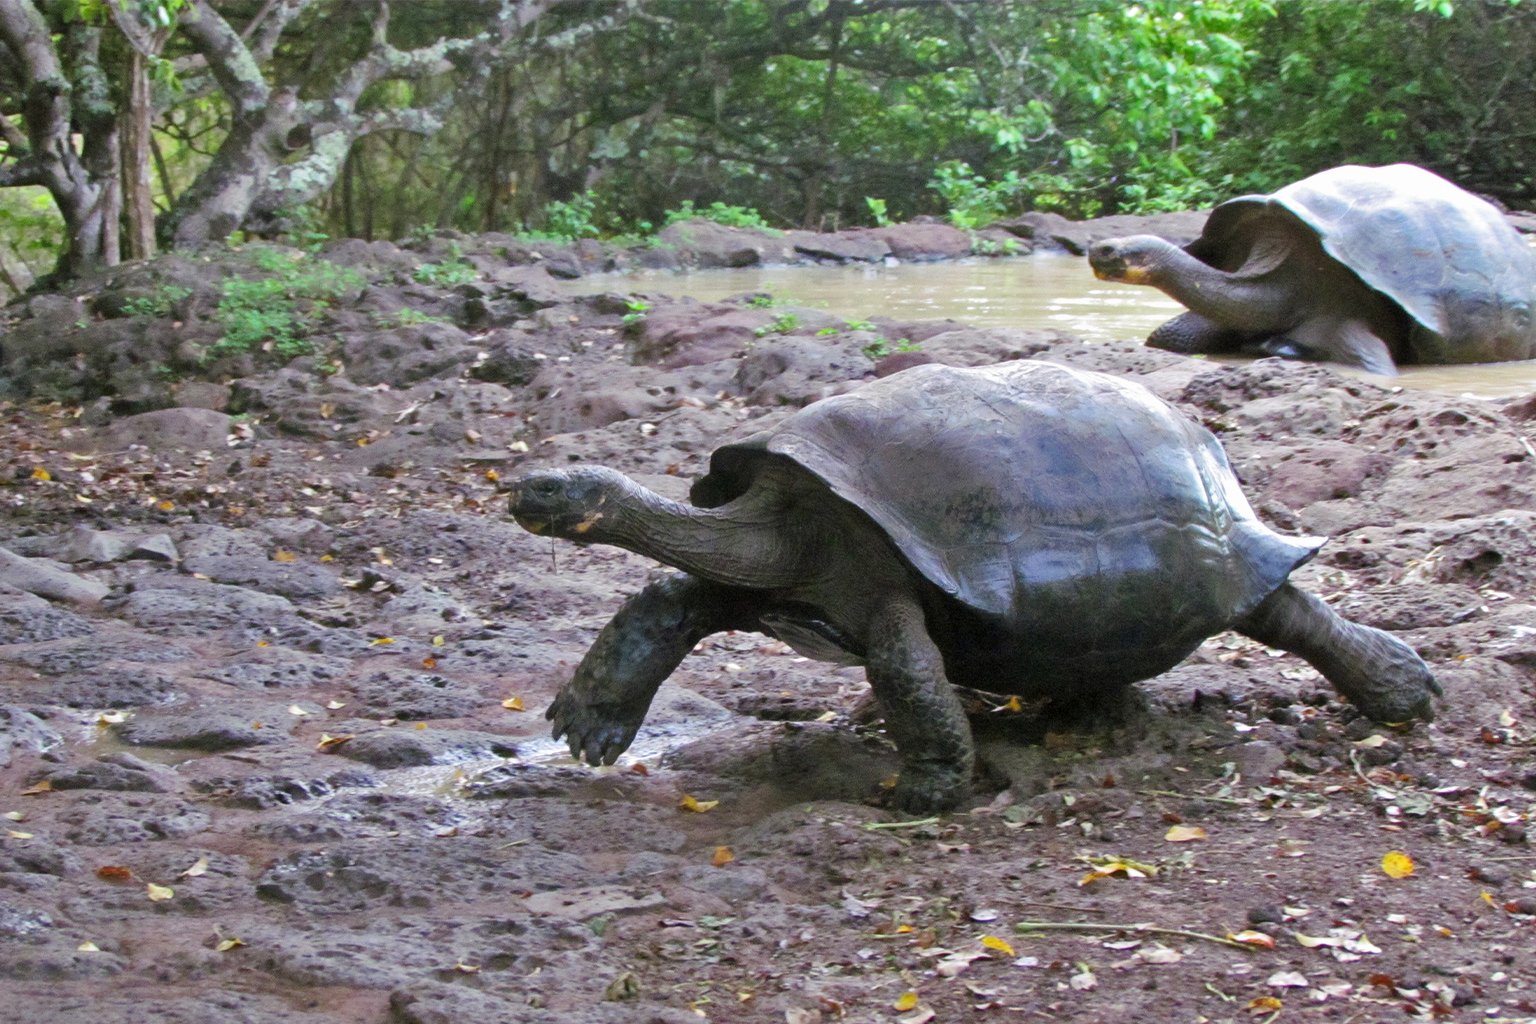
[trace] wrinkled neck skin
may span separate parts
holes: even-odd
[[[569,538],[583,543],[611,544],[657,560],[695,576],[723,584],[763,589],[786,587],[804,578],[805,551],[788,536],[797,532],[783,529],[786,496],[757,487],[718,509],[704,509],[669,499],[625,478],[590,520],[586,530]]]
[[[1226,272],[1202,262],[1171,243],[1145,275],[1144,283],[1151,284],[1203,317],[1233,329],[1260,332],[1284,331],[1294,325],[1297,309],[1293,289],[1284,278],[1286,261],[1280,261],[1280,268],[1257,274]]]

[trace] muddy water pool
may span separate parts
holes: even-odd
[[[572,292],[590,292],[595,288],[685,296],[709,302],[748,292],[767,292],[785,303],[826,309],[855,320],[881,316],[905,319],[953,319],[973,325],[1055,329],[1089,341],[1140,339],[1183,308],[1154,289],[1095,280],[1082,257],[1039,253],[1028,257],[888,266],[865,265],[751,268],[684,272],[645,272],[585,278],[568,284]],[[1536,359],[1519,362],[1446,367],[1408,367],[1391,384],[1503,400],[1536,391]]]

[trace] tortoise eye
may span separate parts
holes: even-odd
[[[545,478],[532,481],[527,485],[528,490],[537,497],[549,498],[558,496],[562,489],[560,482],[554,479]]]

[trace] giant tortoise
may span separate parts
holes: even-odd
[[[1381,167],[1339,166],[1287,186],[1272,195],[1244,195],[1215,207],[1198,238],[1183,249],[1150,234],[1107,240],[1089,247],[1090,266],[1101,279],[1156,286],[1190,310],[1157,328],[1146,341],[1151,346],[1186,353],[1242,352],[1334,361],[1383,374],[1394,374],[1397,365],[1489,362],[1536,357],[1536,256],[1495,207],[1421,167],[1399,164]]]
[[[533,471],[509,483],[511,515],[531,533],[623,547],[683,570],[641,590],[605,626],[546,714],[574,756],[609,765],[631,744],[661,683],[704,636],[729,629],[768,633],[813,658],[863,665],[903,764],[892,802],[914,812],[953,807],[968,793],[974,758],[971,730],[952,684],[1028,698],[1084,699],[1166,671],[1213,634],[1229,628],[1307,659],[1368,717],[1391,722],[1431,716],[1431,695],[1441,692],[1425,664],[1408,645],[1385,632],[1349,622],[1286,579],[1320,547],[1320,539],[1281,537],[1256,519],[1213,435],[1141,386],[1101,374],[1022,360],[973,370],[924,364],[806,407],[770,430],[717,449],[686,503],[665,498],[604,467]]]

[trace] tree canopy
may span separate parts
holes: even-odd
[[[818,228],[945,213],[963,227],[1031,207],[1081,215],[1202,205],[1239,191],[1265,190],[1334,163],[1411,160],[1516,204],[1536,194],[1527,141],[1536,127],[1533,6],[1516,0],[1141,0],[710,0],[0,0],[0,285],[15,291],[50,258],[64,275],[166,246],[191,247],[243,234],[313,232],[387,238],[439,227],[581,236],[645,231],[687,202],[755,210],[772,223]]]

